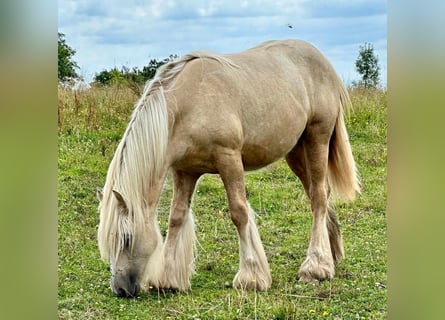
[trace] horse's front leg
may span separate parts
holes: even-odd
[[[255,213],[247,202],[245,193],[244,172],[241,156],[234,151],[231,152],[226,150],[220,158],[220,164],[218,168],[226,190],[230,209],[231,218],[238,231],[239,239],[239,253],[240,257],[239,270],[233,281],[234,288],[252,290],[266,290],[271,287],[272,280],[269,265],[267,259],[257,228],[255,221]]]
[[[193,214],[190,208],[191,201],[197,180],[199,175],[190,175],[186,173],[178,171],[173,171],[173,178],[174,190],[169,219],[168,231],[163,249],[163,264],[164,268],[160,283],[160,287],[164,288],[175,289],[182,291],[189,289],[191,285],[190,278],[194,271],[195,249],[196,240]]]

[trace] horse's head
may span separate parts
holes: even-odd
[[[119,297],[132,297],[136,296],[144,285],[144,276],[150,259],[155,253],[159,251],[162,244],[162,239],[156,221],[146,208],[135,206],[121,193],[113,189],[106,201],[102,193],[97,192],[100,203],[101,218],[98,235],[101,254],[104,259],[110,262],[111,280],[111,290]]]

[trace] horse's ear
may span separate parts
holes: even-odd
[[[127,206],[123,197],[122,194],[115,190],[112,190],[112,191],[114,195],[118,201],[119,205],[126,209],[127,209]]]
[[[103,198],[103,193],[102,189],[98,188],[97,187],[96,194],[96,195],[99,201],[102,202]]]

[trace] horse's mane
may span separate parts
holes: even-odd
[[[108,169],[106,180],[102,193],[102,200],[100,206],[100,221],[98,233],[98,240],[101,257],[105,260],[116,259],[125,246],[133,247],[134,236],[140,233],[144,226],[144,213],[148,210],[145,198],[152,183],[163,174],[168,140],[168,116],[164,92],[174,87],[174,80],[184,68],[188,62],[200,58],[207,58],[215,60],[228,67],[237,67],[228,58],[206,51],[195,51],[167,63],[158,69],[153,79],[147,82],[142,95],[138,101],[132,114],[131,119],[118,146]],[[119,210],[118,202],[112,190],[119,192],[124,199],[128,210]],[[155,211],[148,214],[154,215]]]

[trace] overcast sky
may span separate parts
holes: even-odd
[[[160,60],[172,54],[183,55],[190,51],[204,49],[224,53],[233,53],[247,49],[267,40],[292,38],[305,40],[315,45],[327,56],[342,79],[348,84],[361,78],[355,71],[355,61],[358,55],[359,46],[367,42],[372,44],[379,59],[382,83],[386,86],[387,32],[387,20],[386,1],[382,0],[254,0],[235,1],[231,0],[185,0],[58,0],[58,31],[64,33],[68,45],[77,51],[74,57],[80,68],[80,73],[89,83],[95,74],[105,69],[124,66],[141,68],[154,58]]]

